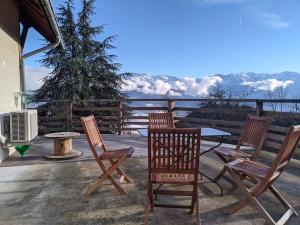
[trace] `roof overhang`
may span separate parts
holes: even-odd
[[[50,0],[14,0],[18,3],[20,16],[20,21],[24,26],[28,27],[32,27],[36,30],[51,43],[55,43],[59,37],[61,38],[54,12],[51,5]]]

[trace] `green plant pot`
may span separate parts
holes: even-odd
[[[25,156],[26,150],[27,152],[30,148],[30,146],[28,145],[17,145],[19,146],[15,146],[15,149],[18,151],[22,158],[23,158],[24,154]]]

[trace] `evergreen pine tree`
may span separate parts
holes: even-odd
[[[119,91],[120,86],[122,82],[122,77],[117,74],[120,66],[118,63],[113,63],[117,56],[108,54],[107,50],[114,48],[111,44],[115,36],[109,36],[102,41],[98,41],[99,35],[103,33],[103,26],[91,26],[91,16],[95,13],[94,8],[94,0],[82,0],[82,10],[78,15],[78,22],[75,21],[73,11],[74,11],[73,0],[66,0],[65,5],[59,6],[58,21],[65,45],[65,49],[59,47],[46,52],[44,57],[41,61],[44,66],[53,69],[50,75],[45,78],[42,87],[35,92],[34,97],[37,101],[43,99],[51,100],[58,99],[75,100],[84,99],[119,98],[123,96]]]
[[[78,15],[79,20],[78,25],[78,34],[81,42],[81,46],[80,50],[82,63],[81,64],[81,72],[83,75],[86,82],[85,86],[88,86],[90,91],[89,95],[97,99],[104,98],[109,99],[122,97],[118,90],[122,81],[122,77],[117,74],[120,66],[118,63],[113,63],[117,56],[110,54],[106,51],[115,47],[111,44],[115,38],[114,36],[110,36],[106,38],[102,41],[97,41],[95,38],[103,33],[103,26],[91,26],[91,16],[95,14],[94,7],[95,0],[82,0],[82,4],[83,6],[82,11]]]

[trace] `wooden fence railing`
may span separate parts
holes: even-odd
[[[66,131],[82,131],[82,125],[81,127],[80,117],[89,115],[94,114],[97,120],[98,125],[103,132],[117,132],[121,135],[122,127],[122,101],[118,100],[86,100],[82,102],[78,103],[70,101],[65,101],[60,100],[56,101],[38,103],[43,105],[37,107],[38,111],[39,125],[39,133],[44,134],[44,133]]]
[[[245,120],[248,114],[272,117],[274,122],[269,130],[265,144],[265,148],[272,149],[279,149],[287,131],[289,125],[294,124],[300,124],[300,113],[288,111],[289,107],[282,107],[282,105],[293,105],[296,109],[300,103],[300,99],[286,99],[282,100],[274,99],[179,99],[137,99],[117,100],[103,99],[101,100],[87,100],[80,102],[62,101],[58,101],[45,102],[38,107],[39,121],[39,130],[41,134],[53,132],[66,131],[83,131],[80,122],[80,117],[86,115],[94,114],[102,132],[112,132],[120,134],[123,132],[130,132],[148,125],[148,112],[166,111],[174,113],[177,126],[185,127],[192,126],[215,127],[232,133],[233,135],[227,138],[227,142],[235,143],[241,132]],[[280,109],[285,108],[285,112],[274,111],[274,105],[281,105]]]

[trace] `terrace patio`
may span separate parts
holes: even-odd
[[[97,192],[88,197],[81,193],[84,189],[99,173],[99,168],[92,156],[84,134],[79,138],[73,140],[74,149],[82,151],[82,156],[76,159],[60,161],[47,161],[43,156],[52,151],[53,147],[52,141],[41,137],[34,143],[33,148],[23,160],[16,152],[7,160],[0,164],[0,212],[0,224],[10,225],[23,224],[21,225],[50,224],[142,224],[144,217],[144,207],[146,199],[147,155],[147,139],[137,134],[117,135],[109,134],[103,136],[109,148],[120,148],[128,146],[132,146],[136,149],[133,158],[126,160],[121,168],[134,179],[134,184],[123,184],[129,195],[120,195],[113,186],[108,183],[100,188]],[[235,194],[220,196],[218,187],[206,180],[199,180],[199,188],[201,217],[203,224],[265,224],[265,220],[260,215],[255,208],[248,206],[236,213],[231,215],[225,211],[242,196],[239,190]],[[284,173],[275,184],[299,213],[300,209],[300,194],[299,189],[300,179],[299,175],[300,161],[292,160]],[[150,224],[195,224],[195,215],[191,216],[186,209],[160,209],[156,208],[150,215]],[[201,157],[200,166],[206,173],[213,176],[221,169],[222,163],[212,152]],[[263,203],[275,218],[281,216],[283,209],[272,195],[263,194]],[[274,155],[267,152],[262,152],[260,160],[268,164]],[[300,218],[293,216],[287,224],[300,224]],[[202,149],[212,146],[212,142],[202,141]],[[222,178],[221,183],[226,191],[230,185]],[[172,201],[179,200],[173,197]],[[181,198],[181,203],[186,200]]]
[[[223,141],[229,144],[236,143],[243,130],[248,115],[272,117],[272,123],[264,140],[263,152],[259,156],[259,161],[269,165],[281,147],[290,125],[300,124],[300,99],[284,99],[284,93],[269,95],[268,99],[224,99],[223,93],[220,99],[198,99],[167,99],[172,89],[165,93],[159,92],[156,99],[96,99],[106,96],[115,98],[115,96],[92,94],[98,92],[110,92],[109,84],[113,74],[119,70],[114,64],[113,56],[107,55],[105,49],[110,48],[96,38],[85,38],[84,32],[95,37],[103,31],[81,32],[80,24],[89,24],[89,13],[82,13],[74,29],[73,23],[63,23],[65,14],[69,19],[72,12],[69,0],[67,14],[62,8],[57,21],[50,0],[22,0],[11,1],[1,1],[0,45],[1,43],[0,64],[1,89],[0,104],[1,119],[0,124],[0,162],[8,156],[15,146],[30,141],[39,133],[40,137],[29,144],[32,150],[23,158],[16,152],[0,165],[0,225],[81,224],[142,224],[144,219],[144,208],[146,200],[147,178],[147,139],[133,132],[137,129],[149,125],[148,113],[155,111],[166,111],[171,114],[178,127],[202,127],[213,128],[230,133]],[[42,135],[57,132],[74,131],[83,133],[80,117],[94,114],[106,142],[110,149],[117,149],[130,146],[136,148],[133,157],[125,161],[121,168],[133,179],[134,183],[122,185],[129,195],[120,195],[112,185],[108,182],[95,193],[90,196],[82,194],[85,187],[99,175],[100,171],[84,135],[74,139],[72,148],[82,152],[81,156],[73,159],[56,161],[49,160],[44,157],[53,152],[53,140],[45,139]],[[198,180],[201,214],[202,224],[265,224],[265,220],[260,215],[257,210],[249,205],[237,213],[230,215],[227,211],[236,202],[241,199],[242,194],[239,190],[229,196],[226,192],[231,186],[222,178],[220,182],[225,191],[225,195],[220,196],[219,187],[203,178]],[[59,46],[65,51],[57,51],[57,62],[47,64],[59,71],[59,77],[63,78],[62,83],[67,83],[70,73],[74,84],[81,80],[78,91],[74,85],[63,88],[56,84],[48,90],[54,89],[55,96],[39,97],[53,100],[44,100],[26,105],[25,93],[27,89],[25,79],[25,59],[37,54]],[[300,211],[299,175],[300,159],[300,145],[298,145],[289,166],[275,184],[296,210]],[[185,210],[177,209],[156,209],[150,216],[150,224],[195,224],[196,218]],[[224,164],[211,152],[200,157],[200,169],[212,178],[219,172]],[[261,200],[276,220],[282,215],[283,208],[272,195],[264,194]],[[34,45],[27,47],[28,32],[32,27],[49,42],[38,49],[33,50]],[[286,21],[279,15],[261,11],[276,21],[263,24],[282,28],[290,26],[290,22]],[[101,79],[91,79],[90,74],[102,75],[102,71],[113,71],[103,89]],[[276,78],[257,81],[272,86],[273,80],[283,84],[275,86],[284,87],[295,82],[291,80],[280,81]],[[216,135],[201,141],[201,151],[216,145],[212,142],[218,139]],[[167,200],[183,203],[190,201],[185,197],[177,198],[173,197]],[[74,99],[74,92],[89,99],[77,101],[60,99]],[[177,146],[176,160],[186,157],[177,150],[182,145],[173,143],[173,148]],[[287,224],[300,224],[300,217],[293,216]],[[24,116],[31,107],[35,110],[30,117]],[[90,43],[95,52],[87,51],[86,43]],[[68,90],[73,93],[65,98],[62,94]],[[26,110],[17,116],[13,111]],[[76,35],[76,52],[72,40]],[[159,197],[158,201],[165,203],[165,197]],[[187,164],[196,158],[192,158],[187,157]],[[67,158],[72,151],[65,151]],[[70,150],[71,141],[66,142]],[[112,83],[113,89],[119,86]],[[242,19],[240,19],[240,30],[242,27]],[[240,84],[251,83],[255,82],[249,81]],[[157,36],[158,32],[150,32]],[[91,90],[84,93],[85,88]],[[67,63],[61,63],[62,58]],[[57,146],[62,146],[59,141]]]

